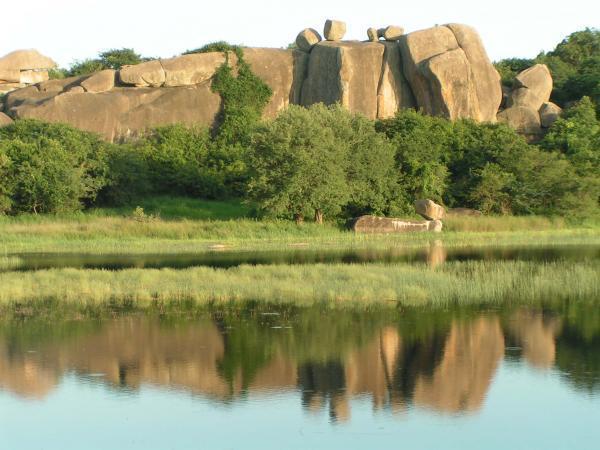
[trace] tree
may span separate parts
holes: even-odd
[[[87,59],[80,61],[76,61],[66,73],[67,76],[76,76],[85,75],[106,69],[112,69],[117,70],[126,65],[136,65],[149,59],[137,54],[132,48],[123,48],[121,49],[112,49],[99,53],[98,58],[91,59]]]
[[[442,118],[428,116],[412,110],[405,110],[397,113],[396,117],[378,122],[375,127],[390,140],[395,150],[396,167],[399,174],[399,183],[407,193],[406,202],[402,208],[406,213],[412,210],[412,203],[415,199],[425,197],[441,202],[447,189],[448,173],[447,164],[450,158],[450,142],[452,135],[452,126],[451,122]]]
[[[327,115],[329,110],[324,105],[316,105],[307,109],[292,105],[271,122],[266,124],[254,135],[252,152],[250,156],[251,178],[249,185],[249,194],[259,205],[263,212],[271,215],[283,217],[293,217],[297,222],[301,222],[306,214],[313,213],[317,222],[321,223],[325,214],[338,214],[349,198],[349,191],[346,181],[347,155],[345,148],[336,138],[333,130],[322,123],[319,118]]]
[[[72,211],[80,209],[84,203],[93,201],[106,181],[106,153],[105,144],[95,135],[79,131],[69,126],[57,124],[48,124],[34,120],[20,120],[0,130],[0,153],[2,177],[0,184],[0,201],[5,212],[31,212],[35,213]]]

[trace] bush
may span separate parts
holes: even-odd
[[[0,210],[7,213],[29,212],[40,213],[75,211],[93,200],[106,181],[106,159],[105,144],[94,135],[76,130],[69,126],[57,124],[48,124],[33,120],[20,120],[0,130]]]
[[[134,65],[148,60],[149,58],[143,57],[130,48],[123,48],[121,49],[113,49],[100,53],[97,58],[91,59],[87,59],[73,63],[70,69],[64,73],[68,76],[76,76],[85,75],[106,69],[113,69],[117,70],[126,65]]]
[[[353,115],[338,106],[328,107],[320,104],[307,108],[291,106],[274,120],[264,126],[255,134],[250,162],[252,176],[249,186],[250,197],[257,202],[264,213],[275,216],[291,218],[301,221],[305,215],[314,214],[316,221],[321,222],[324,215],[339,217],[344,210],[348,214],[358,214],[368,212],[385,212],[391,210],[391,205],[398,192],[393,165],[393,149],[383,136],[377,134],[372,123],[362,117]]]

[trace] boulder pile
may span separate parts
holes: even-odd
[[[48,80],[49,78],[48,70],[56,67],[56,63],[51,59],[41,54],[35,50],[19,50],[10,53],[0,58],[0,94],[9,92],[34,84]]]
[[[272,117],[292,103],[307,106],[317,103],[338,104],[372,119],[393,117],[399,110],[412,108],[450,119],[468,118],[482,122],[505,121],[529,137],[535,138],[559,116],[560,108],[548,102],[553,83],[546,66],[535,66],[519,75],[513,88],[506,92],[504,108],[499,112],[503,96],[499,75],[491,63],[476,31],[467,25],[449,24],[407,33],[400,26],[372,27],[367,31],[368,41],[344,41],[347,25],[339,20],[327,20],[322,33],[312,28],[306,28],[297,35],[294,49],[244,48],[244,57],[254,73],[265,81],[274,93],[264,112],[265,117]],[[47,69],[55,66],[54,62],[34,51],[18,51],[0,59],[0,86],[21,87],[6,96],[0,110],[12,118],[34,118],[54,122],[66,122],[84,130],[99,133],[108,140],[117,140],[139,133],[148,128],[175,123],[213,125],[221,108],[221,97],[210,89],[211,81],[217,69],[228,59],[233,66],[237,64],[236,54],[219,52],[186,55],[149,61],[133,66],[125,66],[116,71],[106,70],[90,75],[48,81]]]
[[[538,141],[543,135],[544,129],[550,127],[558,118],[562,111],[560,107],[549,101],[553,86],[553,81],[548,67],[543,64],[537,64],[518,74],[511,89],[506,92],[506,108],[499,112],[497,117],[499,121],[505,122],[522,134],[530,141]]]

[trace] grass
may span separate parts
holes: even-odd
[[[600,265],[597,261],[540,263],[517,261],[471,261],[447,263],[434,269],[424,264],[388,264],[326,265],[317,264],[302,266],[241,266],[229,269],[193,268],[181,270],[130,269],[119,271],[66,269],[43,270],[34,272],[0,272],[0,306],[10,309],[19,304],[53,300],[65,305],[86,306],[98,306],[114,304],[129,304],[141,309],[185,302],[202,305],[256,301],[264,303],[291,303],[298,305],[324,304],[332,308],[349,306],[392,305],[400,304],[409,306],[526,303],[561,301],[600,301]]]
[[[238,202],[215,202],[165,197],[157,197],[138,202],[145,214],[134,214],[134,207],[95,209],[83,213],[55,216],[24,215],[16,217],[0,217],[0,254],[49,252],[54,253],[88,253],[97,254],[120,253],[190,253],[210,250],[215,245],[222,245],[239,250],[276,249],[299,245],[317,248],[387,248],[400,246],[413,247],[427,246],[433,240],[442,240],[445,246],[558,245],[563,244],[600,244],[600,229],[595,222],[584,225],[573,225],[565,220],[540,217],[508,217],[450,218],[445,223],[445,231],[440,234],[421,233],[401,235],[372,235],[356,234],[335,223],[327,223],[322,226],[311,223],[297,225],[290,221],[249,219],[251,208]]]

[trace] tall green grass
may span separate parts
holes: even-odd
[[[0,305],[9,308],[19,303],[52,300],[62,304],[85,305],[101,305],[113,302],[133,304],[141,309],[164,303],[192,302],[196,304],[223,304],[253,301],[303,305],[324,304],[331,307],[382,305],[451,305],[523,303],[570,300],[600,301],[600,263],[596,261],[539,263],[518,261],[504,262],[469,261],[448,263],[435,269],[423,264],[410,265],[398,264],[275,266],[244,266],[228,269],[194,268],[182,270],[129,269],[115,272],[99,270],[59,269],[33,272],[12,272],[0,273]]]

